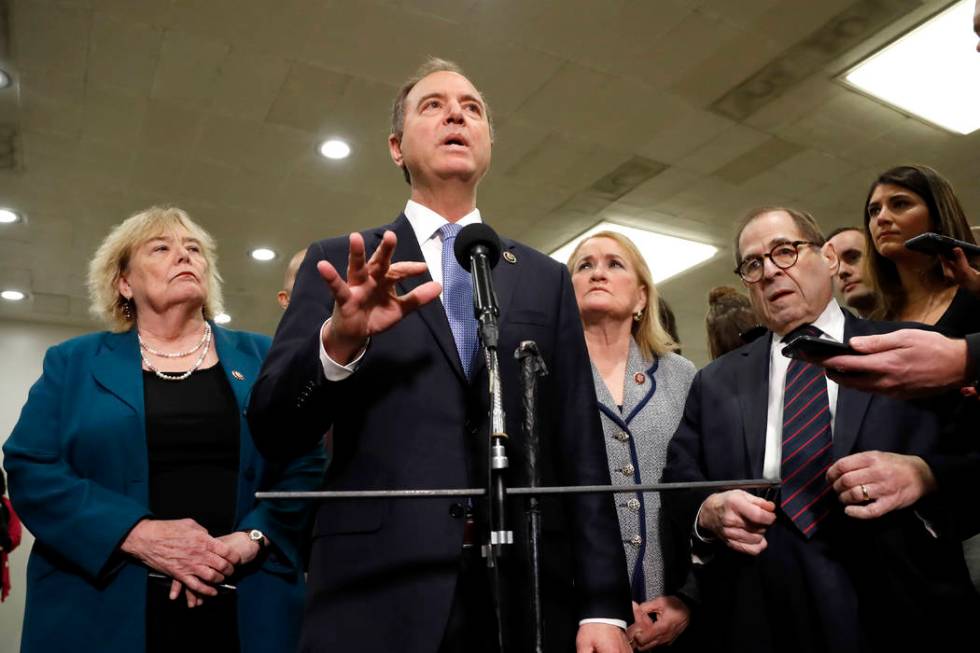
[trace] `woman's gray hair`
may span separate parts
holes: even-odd
[[[126,332],[134,325],[137,310],[134,304],[121,295],[118,288],[120,278],[127,270],[133,254],[136,249],[151,239],[183,229],[199,242],[206,263],[205,276],[206,295],[203,310],[204,318],[211,319],[223,311],[222,280],[217,268],[216,248],[214,239],[201,227],[193,221],[185,211],[176,207],[165,207],[153,206],[132,216],[113,228],[98,248],[89,265],[87,284],[91,303],[90,311],[93,316],[104,323],[114,332]]]

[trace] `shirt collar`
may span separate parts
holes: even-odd
[[[412,200],[408,200],[404,212],[415,234],[417,240],[420,244],[426,242],[433,237],[440,228],[449,221],[438,213]],[[483,222],[478,207],[456,222],[462,226]]]
[[[838,341],[843,341],[844,327],[844,316],[842,310],[836,300],[832,298],[828,303],[824,310],[812,324],[827,336]],[[784,337],[774,333],[772,342],[774,347],[782,343]]]

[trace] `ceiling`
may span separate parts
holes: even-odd
[[[0,95],[0,203],[26,214],[26,223],[0,227],[0,285],[28,289],[30,301],[0,306],[0,318],[90,325],[83,281],[88,260],[109,227],[142,208],[159,203],[180,205],[217,238],[231,327],[272,332],[280,315],[275,299],[289,255],[312,240],[390,221],[404,204],[408,190],[386,152],[388,112],[396,88],[429,54],[457,61],[485,94],[495,114],[496,132],[492,169],[480,189],[480,211],[499,231],[547,252],[604,218],[716,244],[722,251],[711,262],[662,284],[661,291],[678,314],[685,354],[700,364],[707,360],[703,323],[708,288],[736,280],[730,272],[732,223],[752,205],[786,203],[812,211],[826,229],[859,222],[867,185],[884,168],[914,160],[934,166],[951,180],[970,216],[980,211],[980,134],[952,135],[846,89],[836,78],[849,65],[950,2],[905,0],[430,0],[426,1],[280,0],[0,0],[0,63],[15,79]],[[354,154],[345,161],[324,160],[315,148],[330,135],[350,141]],[[245,256],[257,244],[276,248],[280,258],[264,265]]]

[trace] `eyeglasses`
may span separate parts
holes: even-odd
[[[815,246],[815,243],[808,241],[794,241],[776,244],[767,254],[752,256],[743,259],[734,272],[742,278],[746,283],[756,283],[764,277],[764,258],[769,258],[778,269],[787,269],[796,264],[799,256],[799,247],[804,246]]]

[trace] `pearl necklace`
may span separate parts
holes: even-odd
[[[184,352],[168,353],[158,351],[152,348],[144,342],[138,331],[137,334],[138,340],[141,348],[154,355],[164,358],[173,359],[186,357],[198,351],[204,345],[206,340],[211,336],[211,328],[209,323],[205,321],[205,329],[201,339],[194,347]]]
[[[182,381],[198,370],[207,356],[210,348],[211,334],[210,326],[208,325],[206,330],[205,337],[195,350],[199,348],[203,345],[203,350],[192,367],[187,371],[180,374],[164,372],[155,368],[141,350],[140,354],[144,365],[158,377],[164,380],[173,381]],[[157,353],[147,347],[143,347],[151,353]],[[176,357],[173,354],[169,357]]]

